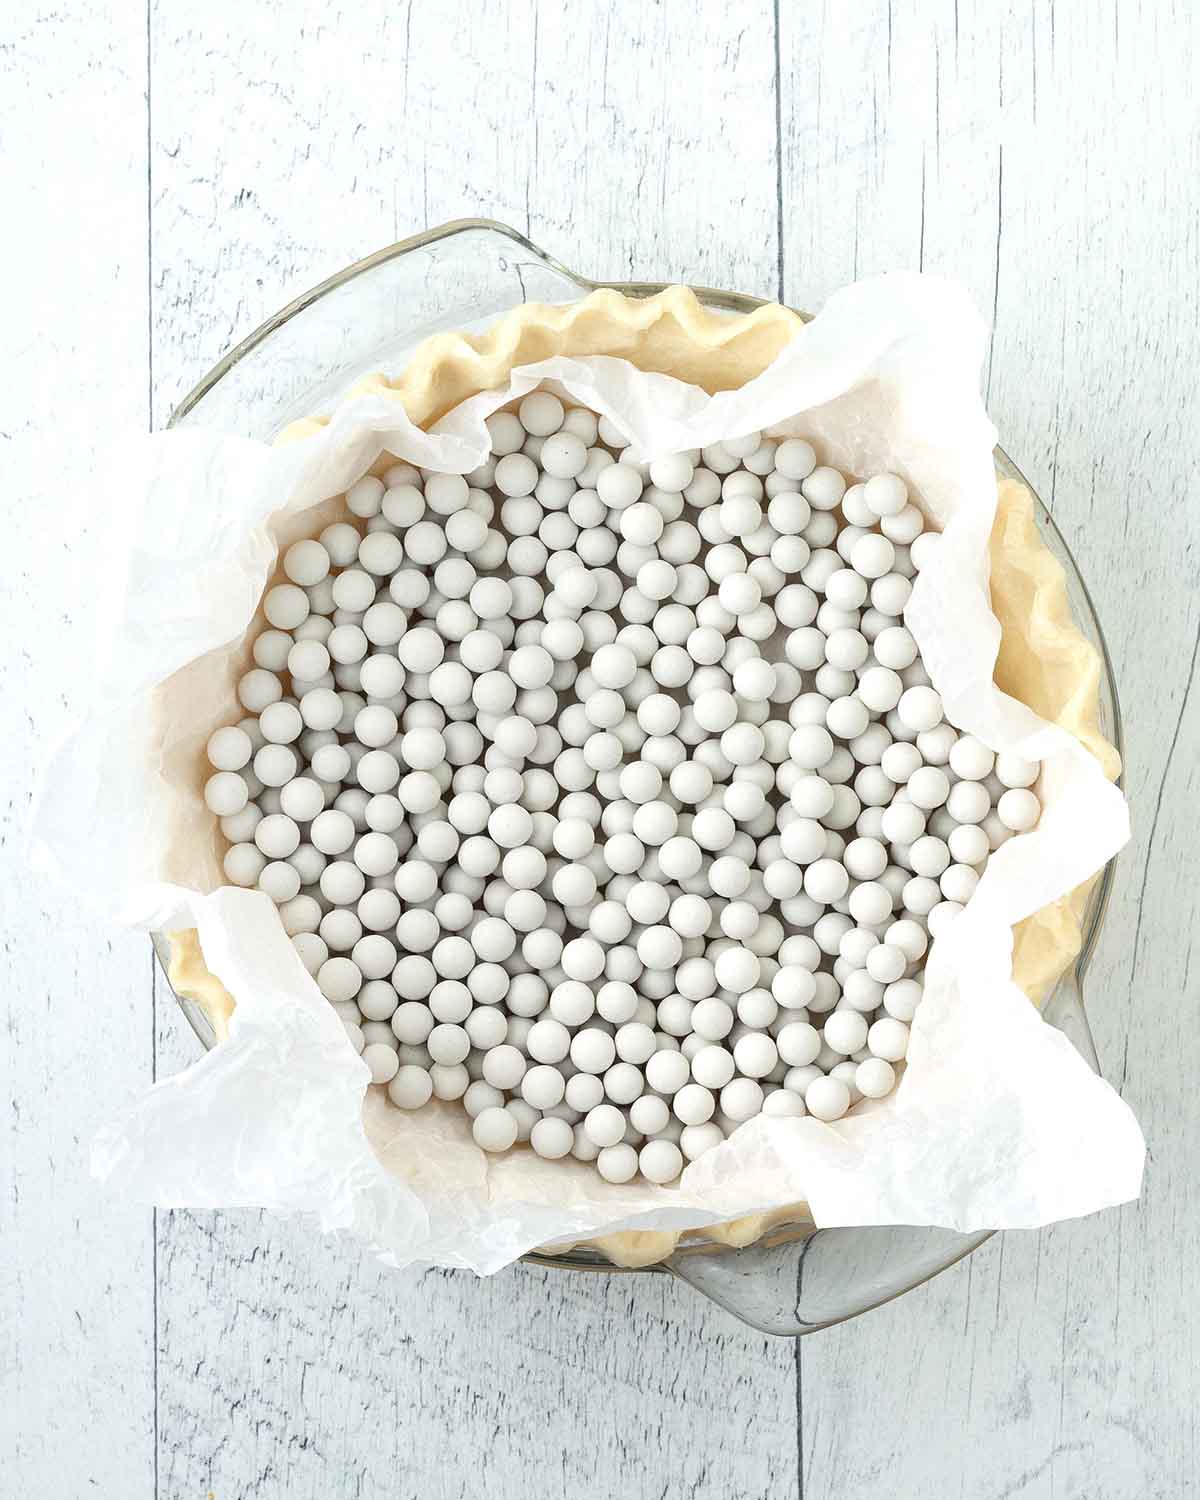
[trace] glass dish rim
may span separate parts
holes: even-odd
[[[166,424],[168,430],[180,425],[225,375],[292,319],[338,289],[393,260],[463,234],[483,232],[506,238],[585,293],[604,288],[637,298],[652,296],[677,283],[594,279],[575,272],[514,227],[489,218],[467,217],[446,222],[388,245],[348,265],[297,295],[226,352],[177,403]],[[994,457],[998,471],[1024,485],[1033,497],[1038,528],[1050,532],[1076,595],[1072,600],[1073,614],[1081,605],[1086,612],[1085,633],[1099,652],[1112,720],[1105,730],[1124,763],[1124,738],[1118,690],[1107,642],[1091,594],[1067,543],[1040,495],[1005,450],[997,445]],[[1085,908],[1080,952],[1058,984],[1073,980],[1082,1011],[1082,983],[1108,907],[1116,864],[1114,855],[1099,874]],[[619,1266],[597,1251],[583,1248],[529,1252],[521,1258],[532,1263],[566,1269],[619,1272],[639,1270],[669,1272],[669,1266],[659,1262],[644,1266]],[[747,314],[772,299],[685,282],[707,306]],[[213,1045],[214,1035],[203,1011],[196,1003],[176,995],[176,1002],[206,1050]],[[763,1238],[774,1243],[819,1233],[810,1222],[777,1225]],[[925,1276],[880,1301],[889,1301],[938,1274],[991,1237],[991,1230]],[[684,1241],[674,1252],[734,1250],[716,1241]],[[170,949],[165,934],[152,933],[152,943],[166,977]],[[799,309],[791,309],[806,322],[814,315]]]

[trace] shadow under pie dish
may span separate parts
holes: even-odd
[[[687,289],[675,288],[648,298],[628,298],[614,291],[596,291],[572,307],[523,306],[501,320],[481,339],[442,334],[418,348],[397,380],[368,376],[355,390],[398,400],[416,425],[429,425],[474,392],[502,385],[512,367],[557,354],[607,354],[630,360],[641,369],[674,375],[711,392],[738,388],[759,373],[797,334],[804,322],[786,309],[767,305],[741,317],[711,313]],[[1099,725],[1100,656],[1073,623],[1063,571],[1037,535],[1033,499],[1015,476],[1002,479],[991,549],[991,600],[1004,631],[995,675],[998,685],[1049,721],[1060,724],[1096,753],[1111,775],[1117,770],[1115,753],[1101,737]],[[1081,890],[1024,920],[1015,935],[1014,972],[1018,983],[1039,1002],[1079,952],[1086,890]],[[178,992],[202,999],[218,1037],[225,1031],[233,1003],[204,967],[193,937],[174,933],[171,978]],[[618,1264],[647,1264],[671,1254],[679,1237],[671,1232],[635,1232],[598,1237],[593,1243]],[[800,1206],[704,1228],[707,1239],[743,1245],[777,1222],[804,1221]],[[300,438],[324,425],[321,417],[293,423],[281,438]],[[308,516],[302,534],[311,535],[328,521]],[[338,515],[338,501],[330,501],[328,520]]]

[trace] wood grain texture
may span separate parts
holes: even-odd
[[[1136,826],[1085,991],[1103,1067],[1141,1118],[1152,1153],[1142,1202],[1121,1211],[1034,1234],[1006,1234],[917,1294],[803,1345],[805,1495],[842,1500],[886,1481],[893,1493],[1103,1500],[1190,1494],[1200,1466],[1194,1417],[1200,1395],[1200,1321],[1189,1293],[1200,1267],[1200,1194],[1190,1156],[1200,1114],[1187,1078],[1200,1061],[1193,1016],[1200,980],[1191,958],[1197,925],[1195,818],[1200,699],[1195,683],[1200,525],[1195,493],[1200,407],[1193,377],[1200,338],[1196,285],[1180,268],[1197,263],[1198,225],[1192,189],[1200,147],[1188,82],[1197,64],[1195,9],[1187,6],[936,6],[892,3],[849,23],[789,10],[783,49],[820,60],[817,85],[784,94],[785,263],[789,298],[809,303],[852,275],[894,265],[960,277],[996,324],[986,382],[1001,441],[1046,499],[1089,582],[1114,658],[1128,733],[1126,779]]]
[[[115,18],[99,3],[83,3],[59,14],[9,13],[0,52],[0,136],[6,147],[5,199],[14,206],[1,250],[6,286],[0,401],[4,558],[0,568],[0,924],[0,1096],[4,1103],[0,1169],[0,1490],[15,1497],[153,1493],[153,1241],[150,1211],[107,1199],[87,1178],[87,1142],[104,1117],[150,1081],[151,1042],[146,941],[86,921],[64,887],[28,875],[25,848],[34,774],[50,743],[66,730],[66,694],[87,655],[81,572],[96,525],[92,468],[106,429],[144,426],[147,415],[145,20]],[[67,118],[105,120],[104,131],[62,129]],[[78,405],[70,431],[51,439],[68,401]]]
[[[527,0],[347,7],[306,0],[149,0],[148,12],[83,0],[68,15],[27,13],[0,52],[0,128],[14,140],[23,232],[5,242],[6,270],[43,295],[15,300],[3,357],[6,526],[16,564],[0,591],[9,632],[2,674],[18,732],[0,737],[7,1100],[0,1214],[4,1492],[65,1500],[107,1490],[141,1500],[558,1494],[735,1497],[965,1496],[965,1500],[1175,1500],[1196,1490],[1200,1193],[1189,1153],[1200,1123],[1195,1093],[1199,867],[1194,820],[1200,757],[1198,397],[1197,13],[1188,0],[1010,4],[868,0],[854,6],[743,5],[558,7]],[[519,1268],[487,1281],[441,1271],[400,1277],[298,1225],[247,1214],[146,1213],[103,1196],[86,1181],[86,1139],[119,1098],[191,1061],[197,1049],[161,985],[154,1012],[146,945],[87,926],[66,897],[18,873],[32,765],[65,716],[58,681],[79,648],[74,593],[48,604],[44,578],[69,573],[94,529],[89,476],[105,428],[156,424],[222,352],[293,295],[379,245],[454,216],[505,219],[586,274],[700,281],[816,306],[843,281],[892,266],[918,267],[963,279],[996,329],[984,378],[1003,443],[1051,505],[1094,593],[1122,686],[1135,831],[1087,986],[1102,1064],[1144,1121],[1152,1154],[1141,1204],[1039,1233],[1004,1235],[917,1293],[801,1345],[798,1431],[792,1346],[748,1333],[663,1276],[586,1276]],[[48,462],[43,439],[64,377],[84,394],[91,424]],[[65,489],[82,500],[66,534],[39,522]]]
[[[252,1215],[160,1215],[160,1495],[241,1497],[414,1496],[436,1500],[485,1495],[699,1495],[744,1500],[795,1493],[797,1482],[789,1346],[751,1334],[663,1276],[580,1275],[522,1267],[486,1280],[451,1272],[397,1275],[374,1264],[353,1247],[323,1242],[307,1230]]]
[[[163,421],[177,398],[234,342],[294,295],[366,253],[431,225],[462,216],[495,217],[527,232],[585,274],[614,278],[685,278],[773,296],[777,277],[773,22],[769,0],[740,6],[737,18],[709,0],[702,25],[690,11],[628,4],[597,14],[521,0],[342,8],[334,23],[315,0],[212,5],[201,15],[181,0],[152,0],[151,56],[154,78],[152,192],[155,341],[172,343],[156,360],[156,422]]]

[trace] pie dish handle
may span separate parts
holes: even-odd
[[[982,1244],[994,1231],[960,1234],[946,1229],[912,1226],[812,1229],[785,1243],[751,1245],[740,1250],[697,1248],[678,1251],[665,1264],[667,1270],[747,1325],[765,1334],[792,1338],[837,1324],[882,1304],[923,1283]]]

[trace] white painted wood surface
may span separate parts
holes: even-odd
[[[60,887],[29,878],[23,850],[34,771],[46,743],[66,729],[62,673],[70,671],[81,610],[75,572],[96,524],[90,473],[105,428],[144,428],[148,418],[145,70],[145,18],[120,19],[101,3],[78,5],[73,20],[39,20],[28,7],[6,16],[0,52],[0,127],[10,219],[3,239],[4,342],[0,365],[0,452],[4,546],[0,570],[0,1005],[0,1101],[0,1492],[19,1497],[154,1494],[154,1238],[150,1211],[114,1202],[89,1181],[85,1146],[114,1101],[127,1100],[151,1078],[150,963],[143,938],[81,923],[73,902]],[[76,400],[88,419],[61,444],[48,441],[48,430],[66,400]],[[104,119],[103,132],[80,124]]]
[[[5,461],[3,884],[5,1150],[0,1160],[2,1492],[61,1500],[107,1491],[138,1500],[484,1495],[905,1497],[1148,1500],[1197,1492],[1200,1355],[1196,1068],[1197,801],[1200,350],[1196,11],[1190,0],[1020,5],[871,0],[855,5],[552,6],[528,0],[327,7],[310,0],[153,0],[149,8],[79,0],[66,11],[21,4],[0,55],[0,121],[17,213],[1,251],[9,285],[0,444]],[[912,265],[962,278],[996,324],[988,396],[1004,442],[1051,504],[1093,590],[1122,685],[1136,830],[1087,988],[1103,1064],[1145,1123],[1152,1157],[1140,1205],[1038,1234],[1006,1234],[917,1293],[794,1348],[750,1334],[662,1277],[572,1276],[524,1268],[484,1283],[453,1273],[400,1278],[297,1227],[246,1214],[149,1213],[109,1200],[87,1181],[86,1140],[112,1104],[195,1055],[168,994],[153,998],[145,944],[80,924],[67,898],[23,873],[22,834],[39,746],[59,730],[79,594],[62,586],[99,516],[89,477],[106,428],[155,425],[218,355],[285,300],[357,256],[425,225],[476,212],[507,220],[583,272],[725,285],[811,307],[855,273]],[[44,437],[67,390],[90,418],[61,448]],[[44,518],[67,493],[75,503],[68,527]]]

